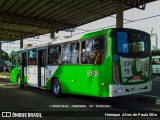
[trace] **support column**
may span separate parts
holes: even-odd
[[[116,10],[116,17],[117,15],[116,20],[116,28],[123,28],[123,3],[117,3]]]
[[[23,48],[23,37],[21,37],[20,42],[20,49]]]
[[[55,31],[52,29],[50,29],[50,39],[54,39],[55,37]]]
[[[2,49],[1,45],[2,45],[0,40],[0,60],[2,60],[2,50],[1,47]]]
[[[156,33],[155,32],[156,38],[156,46],[158,49],[158,37]]]

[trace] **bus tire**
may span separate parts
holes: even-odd
[[[53,94],[57,97],[62,97],[61,85],[58,79],[54,79],[52,82],[52,88],[51,89]]]
[[[22,82],[20,75],[18,75],[17,80],[17,82],[20,88],[24,88],[24,84]]]

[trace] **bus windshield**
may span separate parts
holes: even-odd
[[[121,54],[126,55],[124,54],[129,55],[149,55],[150,50],[149,46],[150,48],[150,39],[149,34],[146,34],[142,32],[141,34],[141,32],[131,31],[117,31],[116,33],[117,47],[117,51]]]

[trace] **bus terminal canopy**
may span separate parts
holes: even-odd
[[[112,15],[116,13],[116,8],[117,4],[122,3],[124,4],[123,7],[124,10],[130,9],[135,7],[136,8],[144,10],[147,3],[152,2],[157,0],[0,0],[0,41],[11,41],[32,37],[53,32],[58,32],[58,31],[76,27],[108,16]]]

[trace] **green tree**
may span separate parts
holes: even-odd
[[[7,53],[2,50],[0,50],[1,58],[1,60],[9,60],[9,56],[8,53]]]

